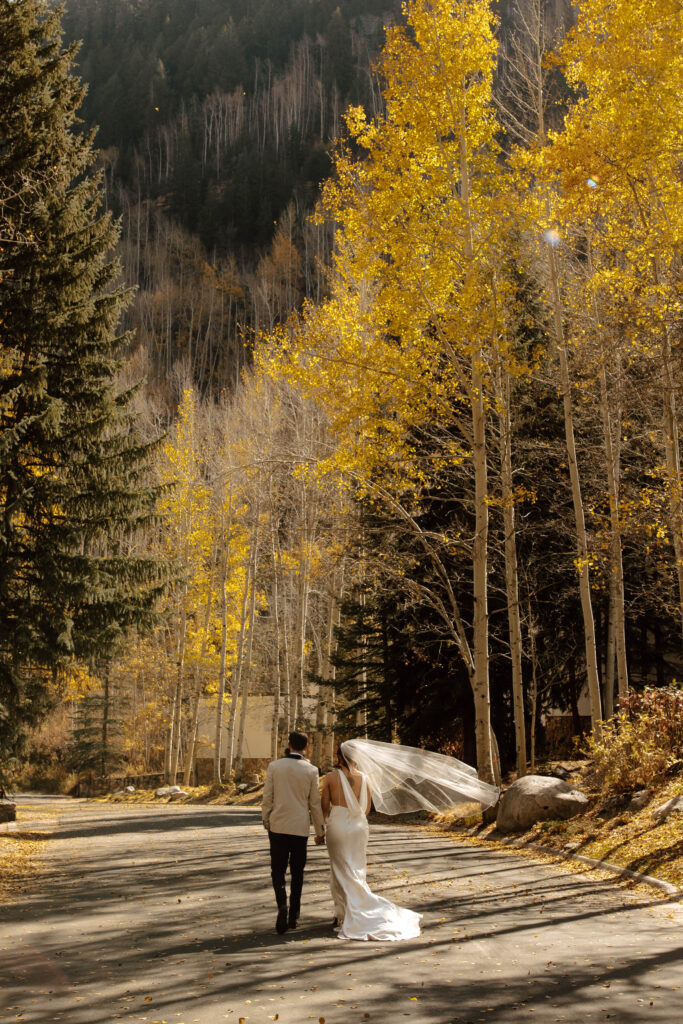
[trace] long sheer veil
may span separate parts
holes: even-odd
[[[345,759],[367,776],[375,809],[389,815],[425,810],[441,812],[467,802],[478,802],[486,808],[496,802],[500,792],[498,788],[479,780],[475,769],[463,762],[443,754],[403,745],[363,739],[350,739],[342,743],[340,749]]]

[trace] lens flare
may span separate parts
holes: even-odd
[[[560,243],[561,239],[559,233],[554,229],[548,229],[544,232],[543,237],[547,244],[553,247],[557,247]]]

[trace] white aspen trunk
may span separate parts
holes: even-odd
[[[202,686],[200,678],[200,664],[196,663],[195,671],[192,722],[188,746],[188,751],[184,777],[184,784],[189,786],[195,761],[198,735],[199,712]],[[213,602],[213,589],[210,583],[207,597],[200,654],[200,663],[206,652],[208,638],[208,633]],[[216,560],[215,550],[212,559],[212,568],[215,568]]]
[[[536,633],[533,621],[531,607],[531,603],[529,600],[528,607],[528,627],[530,647],[530,657],[532,669],[531,694],[530,748],[530,771],[533,775],[536,765],[536,731],[538,696],[538,682],[536,648]]]
[[[482,347],[480,343],[472,345],[470,399],[471,405],[473,463],[475,487],[474,501],[475,513],[475,526],[472,559],[474,612],[473,617],[473,660],[471,677],[475,710],[475,728],[478,772],[481,779],[492,784],[495,780],[490,712],[489,665],[488,633],[489,627],[487,584],[488,568],[488,526],[489,522],[486,438],[486,414],[483,371],[484,363]],[[460,104],[459,145],[460,197],[465,227],[464,250],[468,277],[475,274],[472,215],[470,201],[469,159],[467,128],[467,83],[463,80],[460,84],[461,97]],[[461,6],[459,18],[464,19],[466,11]]]
[[[187,583],[182,588],[181,603],[181,609],[177,657],[177,673],[169,728],[167,758],[166,777],[167,784],[174,785],[176,780],[180,754],[180,746],[181,742],[180,731],[181,726],[183,678],[186,642],[187,612]]]
[[[271,724],[271,759],[277,759],[279,736],[279,728],[281,693],[280,652],[280,640],[278,583],[274,560],[273,562],[274,574],[272,590],[272,596],[274,620],[274,664],[273,709]]]
[[[226,684],[227,642],[227,604],[225,575],[222,573],[221,584],[221,640],[218,685],[215,727],[214,756],[214,782],[218,785],[222,785],[222,749],[223,715]]]
[[[164,762],[164,781],[166,785],[170,784],[172,768],[173,742],[176,714],[175,708],[176,688],[174,685],[173,692],[173,697],[170,712],[168,726],[166,730],[166,742]]]
[[[304,541],[304,549],[298,578],[297,589],[296,649],[296,676],[294,682],[293,702],[294,702],[293,714],[294,728],[303,729],[305,725],[303,703],[305,664],[305,641],[307,614],[308,590],[308,544]]]
[[[472,409],[473,455],[475,486],[475,529],[473,547],[473,590],[474,606],[473,629],[473,659],[474,663],[473,686],[478,774],[485,781],[493,784],[495,779],[493,759],[490,712],[487,581],[488,559],[488,502],[485,426],[484,383],[479,363],[482,357],[481,349],[477,349],[472,358]]]
[[[190,785],[196,754],[198,735],[199,713],[201,693],[199,685],[197,682],[193,699],[192,716],[190,732],[188,743],[187,757],[183,781],[185,786]]]
[[[240,776],[243,769],[243,755],[249,692],[255,622],[256,568],[259,542],[258,533],[259,526],[257,510],[255,529],[252,544],[252,566],[251,575],[252,579],[249,614],[247,651],[245,665],[242,674],[242,700],[240,712],[240,721],[236,760],[236,775]]]
[[[237,710],[242,688],[242,675],[244,656],[245,639],[247,624],[247,611],[251,584],[252,586],[251,573],[252,564],[250,557],[245,575],[245,583],[242,598],[237,656],[236,661],[232,687],[232,696],[228,727],[228,733],[226,749],[226,779],[231,777],[233,767],[235,727]]]
[[[325,719],[326,725],[323,739],[322,762],[322,771],[331,771],[335,760],[334,756],[336,713],[335,702],[336,698],[335,689],[336,670],[331,659],[336,648],[335,627],[339,625],[341,610],[341,597],[343,590],[343,572],[339,588],[339,601],[332,595],[328,626],[327,642],[329,673],[329,684],[325,689],[325,698],[326,708]]]
[[[609,720],[614,715],[615,656],[616,652],[616,607],[617,601],[615,573],[610,569],[609,590],[609,603],[606,658],[604,678],[603,707],[605,720]]]
[[[512,676],[513,710],[515,734],[517,776],[525,776],[527,764],[525,716],[522,665],[523,646],[519,600],[519,590],[512,464],[512,435],[510,400],[510,382],[507,373],[503,381],[503,370],[499,360],[498,372],[499,388],[499,399],[501,403],[500,432],[501,466],[501,481],[503,505],[505,574]]]
[[[281,693],[280,645],[280,607],[279,584],[280,566],[278,554],[278,543],[277,532],[278,528],[273,491],[273,479],[271,474],[269,482],[271,561],[273,574],[272,593],[272,600],[274,631],[274,661],[273,710],[271,722],[271,760],[276,759],[278,754],[280,717]]]
[[[228,507],[230,511],[227,522],[225,520],[225,504],[221,496],[221,528],[222,556],[219,562],[221,633],[217,700],[215,722],[214,749],[214,783],[219,786],[222,784],[222,755],[223,721],[227,668],[227,636],[228,614],[226,588],[229,559],[232,519],[232,486],[228,491]]]
[[[678,586],[679,612],[683,631],[683,498],[681,482],[680,449],[676,402],[676,386],[673,373],[671,344],[669,326],[665,324],[662,342],[662,365],[664,381],[664,396],[663,419],[667,473],[670,493],[671,522]],[[658,272],[655,278],[659,279]]]
[[[283,680],[282,709],[284,725],[283,733],[287,736],[292,729],[293,720],[292,717],[292,704],[291,697],[292,693],[291,670],[291,662],[287,615],[287,602],[283,600],[282,630]],[[278,542],[278,555],[279,553],[279,540]]]
[[[593,731],[597,738],[601,736],[602,709],[593,612],[590,588],[590,576],[588,560],[588,545],[575,440],[571,388],[566,341],[564,332],[556,255],[550,245],[548,249],[552,296],[554,336],[560,364],[560,376],[563,401],[566,444],[574,513],[577,548],[577,564],[583,621],[587,676]]]
[[[616,652],[618,689],[619,697],[626,697],[629,689],[625,625],[625,606],[620,515],[619,483],[620,479],[619,453],[620,445],[613,440],[612,418],[610,411],[605,367],[603,362],[600,373],[601,409],[605,448],[610,512],[611,539],[610,550],[610,617],[608,629],[608,662],[606,676],[612,675],[611,685],[606,678],[605,686],[609,707],[604,708],[606,717],[612,717],[614,702],[614,652],[610,653],[610,638],[613,633]],[[617,415],[617,430],[620,431],[621,414]]]

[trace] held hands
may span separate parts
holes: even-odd
[[[325,845],[325,835],[323,834],[321,835],[316,835],[315,838],[315,845],[319,846],[324,845]]]

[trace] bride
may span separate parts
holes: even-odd
[[[337,769],[325,777],[321,794],[331,872],[330,879],[338,937],[344,939],[386,941],[404,940],[419,936],[421,914],[399,906],[372,892],[366,881],[367,848],[369,832],[367,815],[373,803],[378,810],[391,815],[423,809],[438,811],[470,799],[489,805],[498,799],[499,789],[478,781],[475,770],[451,757],[410,747],[365,740],[349,740],[341,744],[337,753]]]

